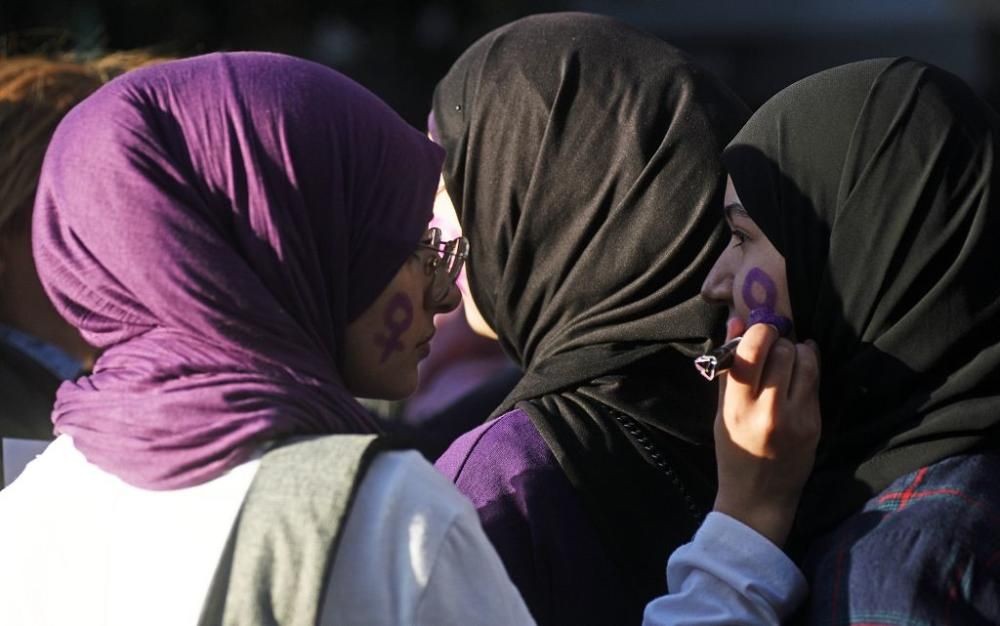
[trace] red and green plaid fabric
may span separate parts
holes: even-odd
[[[813,544],[804,565],[812,593],[798,623],[822,626],[907,626],[1000,624],[1000,453],[990,452],[953,457],[901,477],[867,503],[863,510],[842,523],[835,531]]]

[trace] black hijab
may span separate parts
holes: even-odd
[[[443,176],[465,232],[473,243],[469,266],[469,285],[485,319],[497,331],[504,349],[523,369],[524,377],[494,415],[518,406],[531,418],[585,504],[639,599],[662,593],[664,559],[674,547],[689,539],[714,496],[714,463],[710,443],[716,391],[697,376],[690,357],[704,349],[723,321],[699,296],[699,287],[726,240],[720,224],[724,176],[719,153],[747,117],[743,103],[682,53],[653,36],[606,17],[569,13],[533,16],[493,31],[466,51],[436,89],[433,108],[438,137],[447,152]]]
[[[862,61],[823,72],[784,89],[761,108],[727,148],[724,160],[747,211],[784,257],[797,336],[816,340],[822,352],[821,401],[824,431],[816,470],[800,509],[800,528],[810,535],[829,528],[898,476],[960,452],[996,445],[1000,418],[1000,216],[998,212],[997,117],[962,81],[944,71],[908,58]]]

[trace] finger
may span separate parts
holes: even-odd
[[[746,324],[740,317],[731,317],[727,320],[726,327],[726,332],[725,343],[733,339],[742,335],[746,328]],[[719,392],[719,405],[721,405],[725,396],[726,382],[728,377],[725,371],[716,378],[719,382],[718,388]]]
[[[766,359],[771,347],[779,337],[777,330],[773,327],[765,324],[756,324],[749,327],[744,333],[737,349],[732,368],[730,369],[729,384],[738,384],[746,387],[753,397],[757,396]]]
[[[718,405],[721,409],[725,396],[726,392],[726,387],[728,379],[728,370],[718,375],[716,379],[718,382]]]
[[[729,427],[726,421],[725,415],[722,409],[722,400],[720,396],[719,410],[717,410],[713,425],[713,437],[717,451],[724,444],[731,439],[729,432]]]
[[[796,347],[790,340],[782,338],[778,338],[771,347],[765,361],[764,368],[761,378],[761,388],[760,392],[761,398],[768,394],[774,399],[784,400],[788,396],[796,359]]]
[[[795,345],[795,352],[794,367],[788,392],[788,397],[791,403],[806,402],[811,395],[818,395],[819,372],[820,370],[818,348],[814,341],[809,341]]]
[[[804,343],[813,350],[815,354],[817,362],[817,366],[821,366],[819,358],[820,352],[818,344],[812,339],[807,339]]]

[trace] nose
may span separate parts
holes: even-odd
[[[449,287],[446,297],[436,304],[434,313],[445,313],[450,312],[456,309],[460,303],[462,297],[457,285],[453,281]]]
[[[714,263],[701,288],[701,296],[706,300],[715,304],[726,304],[731,305],[733,301],[732,289],[734,276],[726,260],[728,249]]]

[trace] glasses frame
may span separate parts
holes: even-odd
[[[451,287],[455,284],[468,256],[470,245],[468,239],[461,236],[455,239],[445,241],[441,241],[442,233],[439,228],[433,227],[427,230],[417,248],[433,250],[436,254],[429,260],[428,266],[433,277],[430,287],[432,304],[436,306],[447,300]]]

